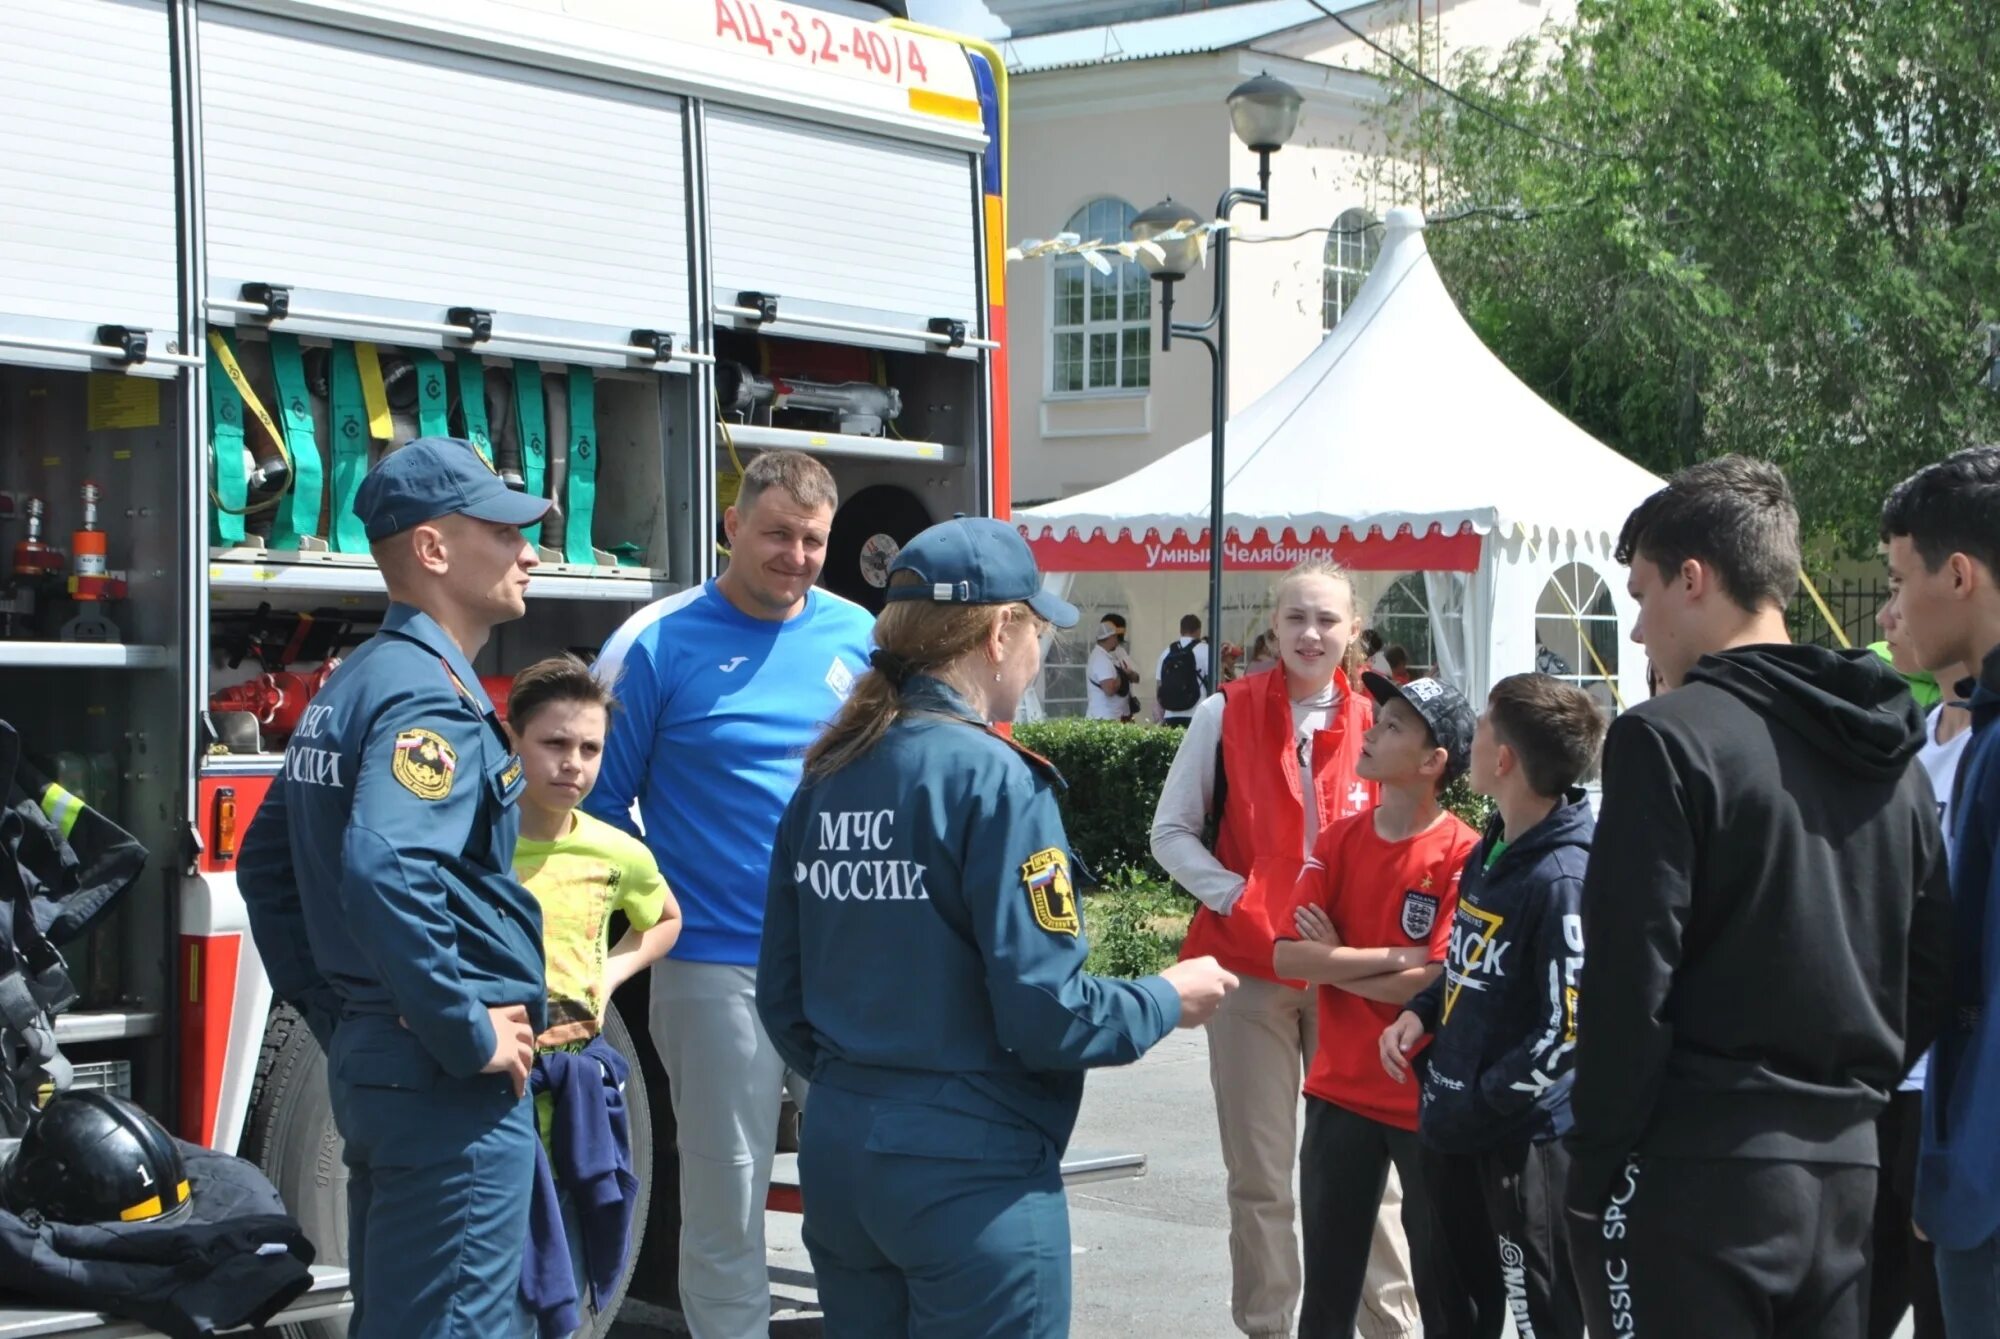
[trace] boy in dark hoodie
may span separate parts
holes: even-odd
[[[1951,978],[1953,1011],[1932,1057],[1927,1083],[1915,1199],[1915,1222],[1933,1240],[1945,1332],[1953,1339],[1995,1339],[2000,1330],[2000,1115],[2000,814],[2000,446],[1964,450],[1908,478],[1892,492],[1883,509],[1882,534],[1902,636],[1923,668],[1956,673],[1968,665],[1978,672],[1957,686],[1971,708],[1972,732],[1950,794],[1941,794],[1954,834],[1951,881],[1959,926]]]
[[[1465,867],[1444,975],[1416,996],[1380,1038],[1380,1059],[1392,1079],[1407,1083],[1410,1057],[1428,1034],[1436,1034],[1420,1060],[1422,1096],[1419,1133],[1427,1149],[1425,1191],[1462,1285],[1471,1290],[1478,1339],[1499,1339],[1510,1311],[1518,1339],[1581,1339],[1584,1323],[1568,1253],[1561,1198],[1568,1162],[1558,1141],[1570,1128],[1571,1065],[1583,947],[1581,899],[1594,823],[1585,793],[1575,785],[1594,767],[1607,723],[1591,697],[1577,686],[1540,674],[1519,674],[1494,685],[1474,736],[1469,777],[1473,791],[1494,798],[1498,810]]]
[[[1799,573],[1798,517],[1784,475],[1766,463],[1730,456],[1686,469],[1629,516],[1616,549],[1640,616],[1635,630],[1670,690],[1625,712],[1611,725],[1604,748],[1604,794],[1584,890],[1584,967],[1568,1195],[1572,1252],[1591,1334],[1862,1337],[1877,1153],[1874,1119],[1938,1027],[1951,936],[1942,842],[1928,776],[1910,765],[1922,741],[1921,715],[1896,673],[1872,653],[1788,645],[1785,612]]]

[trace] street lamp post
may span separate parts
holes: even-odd
[[[1212,366],[1209,597],[1208,624],[1211,687],[1219,687],[1221,674],[1225,451],[1228,408],[1227,383],[1230,228],[1214,232],[1214,293],[1211,314],[1199,324],[1173,320],[1174,288],[1201,261],[1202,241],[1192,230],[1203,221],[1191,209],[1169,198],[1136,216],[1131,226],[1133,240],[1155,245],[1138,253],[1141,264],[1161,286],[1161,351],[1170,351],[1176,336],[1202,344],[1209,351]],[[1234,132],[1259,158],[1259,188],[1230,187],[1220,196],[1213,218],[1226,222],[1237,205],[1257,205],[1261,219],[1269,220],[1269,157],[1289,141],[1296,129],[1303,100],[1295,88],[1269,75],[1260,75],[1235,88],[1227,98]]]

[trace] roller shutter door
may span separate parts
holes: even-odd
[[[729,304],[741,290],[767,292],[819,314],[922,329],[929,318],[952,317],[979,331],[973,157],[960,151],[861,135],[771,116],[717,109],[707,115],[710,228],[717,300]]]
[[[433,321],[452,305],[491,308],[498,324],[690,330],[682,105],[677,98],[415,44],[205,6],[201,27],[209,296],[234,299],[245,280],[281,284],[380,303],[421,304]]]
[[[165,0],[36,0],[0,5],[0,329],[10,334],[91,343],[100,323],[149,328],[152,350],[163,350],[179,326],[175,150],[169,26]]]

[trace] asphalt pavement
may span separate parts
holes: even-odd
[[[1227,1209],[1208,1078],[1206,1033],[1176,1031],[1133,1067],[1092,1072],[1072,1148],[1076,1151],[1144,1151],[1149,1171],[1141,1178],[1072,1187],[1070,1197],[1074,1266],[1073,1339],[1126,1339],[1149,1335],[1188,1339],[1230,1339]],[[772,1339],[819,1339],[822,1331],[797,1216],[771,1213],[767,1220],[774,1299]],[[688,1334],[678,1314],[642,1306],[620,1320],[612,1339],[657,1339]],[[1907,1320],[1895,1339],[1909,1339]]]

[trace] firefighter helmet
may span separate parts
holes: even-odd
[[[101,1090],[79,1090],[55,1095],[33,1119],[5,1176],[5,1207],[18,1214],[34,1211],[50,1221],[74,1224],[153,1221],[179,1215],[187,1210],[191,1192],[180,1150],[166,1130],[133,1103]]]

